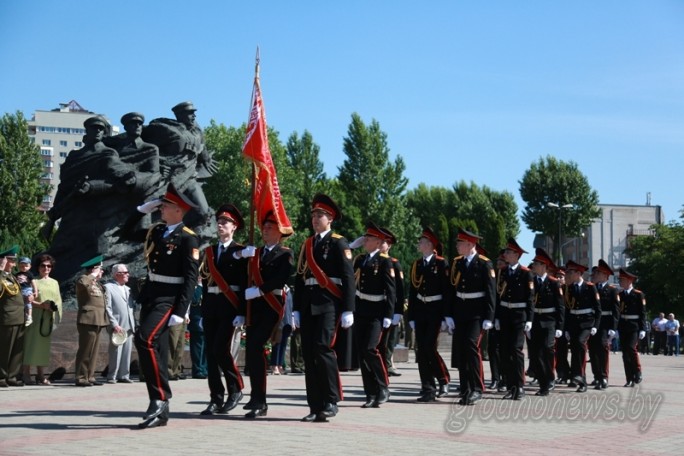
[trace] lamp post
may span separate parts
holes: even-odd
[[[559,266],[563,264],[562,260],[562,209],[570,209],[575,206],[572,204],[564,204],[548,202],[547,205],[548,207],[558,209],[558,238],[557,242],[558,248],[558,258],[557,256]]]

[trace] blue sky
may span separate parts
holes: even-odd
[[[676,219],[684,201],[679,185],[684,162],[684,1],[492,1],[484,2],[444,1],[422,2],[394,1],[299,2],[129,1],[109,2],[12,0],[0,2],[0,113],[22,110],[29,117],[35,109],[50,109],[74,99],[89,110],[103,113],[116,122],[126,111],[142,111],[148,119],[171,116],[170,107],[185,99],[195,102],[201,126],[212,120],[234,126],[247,121],[257,44],[261,50],[261,79],[269,126],[277,128],[284,142],[291,132],[309,130],[319,145],[327,174],[335,175],[344,158],[341,144],[354,111],[367,122],[376,119],[387,134],[392,157],[400,154],[406,162],[410,188],[421,182],[448,187],[462,179],[513,193],[522,208],[517,183],[530,164],[546,154],[577,162],[605,204],[645,204],[648,191],[654,204],[662,206],[668,220]],[[523,227],[520,244],[531,248],[532,235]]]

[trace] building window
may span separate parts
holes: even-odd
[[[53,166],[53,162],[50,160],[44,160],[44,167],[48,168],[52,168]]]
[[[43,198],[43,203],[51,203],[52,199],[53,198],[49,195],[45,195]]]
[[[47,146],[51,146],[51,140],[49,139],[43,139],[42,141],[42,145]]]
[[[53,153],[52,149],[45,148],[41,148],[41,155],[44,156],[52,156],[53,154]]]
[[[67,141],[65,140],[60,140],[60,146],[63,147],[67,147]]]
[[[60,158],[66,158],[68,154],[67,152],[60,152],[59,154]]]
[[[75,143],[75,147],[83,147],[83,143],[80,141],[76,141]]]
[[[41,179],[49,180],[53,179],[53,173],[49,172],[48,173],[44,173],[41,177]]]

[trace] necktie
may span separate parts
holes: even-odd
[[[223,244],[219,244],[218,248],[218,252],[216,256],[216,263],[218,264],[220,257],[224,250],[224,246]]]
[[[514,270],[511,265],[510,267],[509,265],[508,271],[508,275],[511,276],[513,275]]]
[[[603,286],[603,284],[599,284],[598,283],[597,288],[599,292],[602,290]]]
[[[368,264],[370,259],[370,255],[366,255],[363,261],[362,266],[363,267],[364,267]]]
[[[579,284],[574,284],[574,290],[576,295],[579,295],[580,289],[580,288]]]
[[[315,236],[314,245],[315,248],[320,242],[322,238],[320,234],[319,234]]]
[[[164,238],[168,237],[173,230],[168,227],[167,227],[163,235]]]
[[[537,284],[538,288],[541,288],[542,284],[542,279],[541,277],[537,277]]]
[[[428,263],[429,264],[427,259],[424,259],[423,262],[423,267],[426,268],[428,267]]]
[[[263,260],[265,258],[270,251],[270,250],[265,247],[262,249],[261,260]]]

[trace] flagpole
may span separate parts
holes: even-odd
[[[249,212],[250,218],[249,234],[248,235],[249,245],[254,245],[255,219],[254,215],[255,211],[254,201],[256,189],[256,164],[252,161],[251,172],[251,187],[250,208]],[[250,101],[250,116],[252,107],[251,105],[254,98],[256,88],[259,83],[259,73],[260,57],[259,46],[257,46],[255,61],[255,73],[252,97]]]

